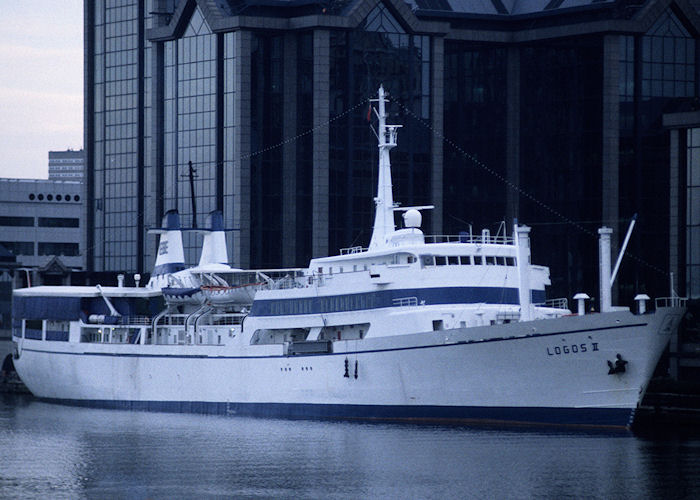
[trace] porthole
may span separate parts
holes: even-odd
[[[32,200],[36,199],[35,198],[35,194],[34,193],[30,193],[29,195],[29,199]]]
[[[71,196],[69,195],[65,195],[65,201],[71,201]]]
[[[39,194],[38,196],[38,200],[42,201],[44,198],[43,194]]]
[[[56,194],[56,200],[58,201],[62,201],[62,195],[58,194],[57,196]]]
[[[52,194],[48,194],[47,196],[47,200],[50,201],[54,200],[53,199],[53,195]]]
[[[75,195],[74,197],[74,201],[76,201],[76,202],[80,200],[80,199],[79,195]]]

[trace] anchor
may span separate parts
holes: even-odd
[[[626,371],[626,366],[628,363],[628,361],[623,359],[621,355],[618,353],[614,362],[608,360],[607,362],[609,369],[608,374],[610,375],[614,374],[623,373]]]

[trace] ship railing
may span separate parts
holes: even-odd
[[[163,316],[158,322],[158,326],[184,326],[188,315],[184,314],[169,314]]]
[[[124,316],[122,320],[122,324],[127,325],[134,325],[145,326],[151,324],[151,318],[147,316]]]
[[[300,288],[304,287],[305,278],[301,280],[301,277],[297,276],[293,276],[289,275],[275,280],[269,284],[269,289],[285,289]]]
[[[655,307],[657,308],[682,307],[686,307],[688,298],[682,297],[674,296],[672,297],[660,297],[655,299]]]
[[[208,324],[216,326],[231,326],[240,325],[242,321],[245,316],[244,314],[213,314],[209,316]]]
[[[368,248],[360,246],[352,246],[354,247],[341,248],[340,250],[340,254],[343,255],[349,255],[353,254],[362,253],[368,251]]]
[[[484,244],[498,244],[503,245],[508,244],[512,245],[514,241],[513,237],[500,235],[489,235],[462,233],[464,234],[452,235],[425,235],[425,243],[461,243]]]
[[[418,299],[414,295],[410,297],[406,297],[396,298],[392,299],[392,303],[394,307],[399,307],[418,306]]]
[[[536,307],[545,307],[557,309],[568,309],[568,298],[555,298],[553,299],[548,299],[543,303],[535,304]]]

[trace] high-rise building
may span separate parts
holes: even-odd
[[[700,138],[698,38],[700,19],[691,0],[313,0],[97,0],[85,3],[86,131],[88,266],[93,271],[148,272],[157,243],[145,237],[147,227],[158,225],[163,212],[177,207],[186,223],[194,225],[188,175],[190,161],[196,171],[195,188],[199,224],[209,210],[222,209],[226,226],[240,229],[229,236],[233,266],[271,267],[304,265],[308,258],[369,242],[375,185],[376,143],[366,121],[368,102],[381,82],[391,95],[392,122],[404,124],[393,156],[395,199],[405,204],[437,206],[425,215],[426,232],[450,234],[513,223],[514,218],[533,227],[533,259],[550,266],[556,296],[597,291],[597,227],[612,226],[619,246],[631,217],[638,212],[637,226],[617,283],[620,299],[627,302],[638,292],[667,296],[672,272],[677,293],[700,297]],[[194,264],[199,246],[196,233],[185,238],[187,260]]]
[[[48,176],[49,180],[61,180],[82,182],[84,178],[84,150],[69,150],[63,151],[49,151],[48,156]]]

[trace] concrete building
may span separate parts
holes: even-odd
[[[84,185],[80,182],[19,179],[0,179],[0,243],[24,268],[32,268],[38,272],[50,270],[46,266],[59,265],[57,269],[65,269],[68,273],[60,273],[67,276],[71,270],[84,270],[86,266],[85,261],[85,230],[81,223],[84,202],[83,195]],[[38,284],[39,279],[35,279],[33,284]],[[62,278],[58,282],[66,282]]]
[[[82,182],[84,179],[84,150],[69,150],[63,151],[49,151],[48,156],[48,176],[49,180],[61,180]]]
[[[695,162],[697,121],[679,119],[676,110],[694,109],[699,92],[698,42],[700,19],[692,0],[356,0],[314,1],[221,0],[99,0],[85,3],[85,134],[87,177],[87,266],[92,271],[149,272],[156,243],[145,236],[147,226],[157,226],[165,210],[178,208],[186,225],[193,222],[186,171],[191,160],[195,168],[198,218],[216,208],[223,210],[227,227],[240,228],[229,239],[235,267],[303,266],[310,257],[369,242],[377,146],[366,122],[367,100],[382,82],[392,97],[393,122],[404,124],[393,158],[395,198],[405,204],[436,204],[424,223],[427,232],[449,234],[519,221],[533,226],[533,260],[551,266],[555,297],[597,291],[597,228],[604,224],[615,229],[614,244],[618,247],[630,218],[639,213],[636,231],[615,287],[619,301],[627,305],[635,294],[668,295],[671,272],[677,293],[700,298],[700,215],[700,162]],[[185,239],[187,262],[196,263],[199,240],[195,234]]]

